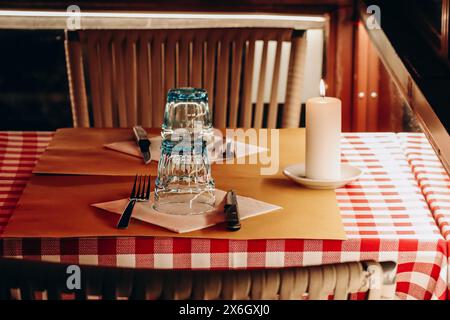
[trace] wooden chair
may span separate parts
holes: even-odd
[[[306,267],[285,268],[279,269],[194,271],[111,268],[92,266],[80,266],[80,289],[71,289],[67,288],[67,264],[26,261],[10,259],[0,259],[0,300],[18,300],[101,299],[112,300],[119,299],[152,300],[160,299],[179,300],[195,299],[208,300],[224,299],[229,300],[239,299],[264,300],[269,299],[292,300],[325,300],[332,296],[334,300],[347,300],[352,293],[365,292],[368,300],[395,299],[396,281],[396,262],[355,262]]]
[[[205,87],[209,94],[209,103],[215,127],[261,127],[276,128],[279,116],[278,91],[280,79],[280,69],[282,42],[291,42],[291,46],[286,97],[282,113],[281,127],[298,127],[300,121],[301,99],[306,41],[305,32],[289,29],[243,28],[231,29],[181,29],[159,30],[90,30],[66,32],[65,48],[74,127],[128,127],[138,124],[148,127],[160,127],[162,122],[166,93],[172,87]],[[264,99],[269,40],[277,42],[269,105],[265,105]],[[252,89],[256,41],[263,41],[261,68],[258,80],[256,105],[252,103],[251,94]],[[88,100],[87,87],[90,87],[90,104]],[[89,113],[88,104],[93,108]],[[85,71],[89,74],[86,80]]]

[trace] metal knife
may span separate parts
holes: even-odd
[[[239,212],[237,200],[235,190],[231,190],[227,192],[226,197],[226,201],[224,206],[224,210],[226,215],[227,229],[231,231],[237,231],[241,228]]]
[[[139,126],[134,126],[133,129],[136,141],[139,147],[145,164],[147,164],[151,162],[151,156],[150,147],[151,143],[149,139],[148,138],[147,133],[143,127]]]

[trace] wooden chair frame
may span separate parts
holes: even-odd
[[[68,264],[51,263],[8,259],[0,259],[0,299],[17,299],[27,300],[42,299],[57,300],[66,298],[79,300],[92,299],[102,299],[113,300],[118,299],[151,300],[160,299],[179,300],[192,299],[211,300],[220,299],[231,300],[236,299],[253,300],[276,299],[289,300],[296,299],[325,300],[332,296],[334,300],[347,300],[351,293],[365,292],[368,300],[395,299],[396,279],[396,262],[356,262],[304,267],[249,270],[219,270],[211,271],[165,270],[115,268],[91,266],[80,266],[81,274],[80,289],[71,289],[67,288]]]

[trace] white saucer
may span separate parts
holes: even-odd
[[[283,170],[283,174],[287,177],[296,182],[306,187],[313,189],[336,189],[342,187],[351,182],[358,179],[364,172],[359,168],[351,166],[347,164],[341,164],[341,179],[335,180],[322,180],[310,179],[305,177],[305,166],[304,162],[299,164],[294,164],[287,167]]]

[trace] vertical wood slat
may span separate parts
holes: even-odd
[[[294,128],[299,127],[302,106],[301,103],[301,97],[304,81],[305,55],[306,53],[306,33],[299,34],[294,33],[291,43],[291,49],[287,83],[285,104],[283,112],[282,125],[283,128]]]
[[[154,34],[151,45],[151,64],[152,92],[152,110],[153,114],[152,119],[152,127],[160,127],[162,123],[164,107],[163,101],[162,84],[162,60],[162,36],[159,32]]]
[[[139,122],[142,126],[147,127],[152,127],[152,108],[150,100],[151,94],[151,84],[149,62],[149,37],[146,31],[140,31],[138,38],[138,46],[137,51],[138,59],[139,89],[139,101],[138,105],[139,115]]]
[[[119,123],[119,127],[128,127],[127,114],[126,92],[125,87],[125,80],[124,65],[125,61],[124,56],[124,36],[125,36],[123,32],[118,32],[113,35],[113,52],[114,62],[113,67],[114,72],[113,81],[113,88],[115,94],[113,96],[117,99],[116,103],[117,103]]]
[[[67,69],[70,96],[73,121],[74,127],[89,127],[89,119],[87,98],[83,66],[82,45],[81,45],[78,32],[66,31],[65,49]]]
[[[190,74],[190,80],[189,82],[192,87],[201,88],[202,86],[203,54],[204,37],[202,31],[199,31],[199,34],[197,34],[193,37],[192,48],[192,62]]]
[[[227,113],[228,91],[228,80],[229,62],[230,42],[228,37],[223,37],[220,42],[220,45],[218,53],[217,80],[216,95],[216,102],[215,109],[214,122],[215,126],[219,128],[226,128]]]
[[[101,106],[101,88],[102,88],[100,79],[101,69],[99,54],[99,49],[98,38],[99,36],[98,31],[93,31],[91,30],[86,32],[88,52],[88,63],[90,82],[93,113],[94,123],[94,127],[103,127],[103,122]]]
[[[251,38],[248,40],[248,44],[246,50],[245,67],[245,71],[243,89],[243,100],[241,106],[241,126],[245,128],[251,127],[252,117],[252,105],[251,96],[253,73],[254,64],[255,44],[255,40]]]
[[[237,127],[238,116],[239,96],[241,75],[242,65],[242,54],[243,50],[244,42],[241,36],[236,35],[233,43],[232,56],[231,83],[230,93],[229,112],[229,120],[228,127],[234,128]]]
[[[253,126],[256,128],[261,128],[263,124],[264,99],[266,75],[267,61],[267,54],[269,42],[264,39],[263,45],[263,49],[262,53],[260,73],[258,83],[257,99],[255,108],[254,121]]]
[[[125,71],[126,79],[125,84],[126,90],[127,112],[127,118],[129,127],[138,123],[137,107],[137,72],[136,49],[136,40],[137,36],[135,32],[128,32],[126,37],[125,60]]]
[[[189,34],[183,33],[180,37],[178,55],[179,66],[178,71],[178,87],[185,87],[189,86],[188,82],[189,76],[189,63],[190,39]]]
[[[176,68],[176,59],[175,61],[176,55],[176,37],[179,35],[171,33],[168,36],[165,43],[164,57],[165,75],[164,93],[166,94],[170,89],[175,88],[175,82],[176,74],[175,76]]]
[[[100,59],[102,71],[101,76],[101,98],[101,104],[103,123],[103,127],[113,127],[114,125],[112,99],[112,61],[111,52],[110,33],[103,33],[100,42]]]
[[[270,100],[269,105],[268,115],[267,128],[275,128],[277,119],[278,109],[278,90],[279,82],[280,66],[282,46],[282,40],[278,39],[277,44],[275,59],[274,69],[271,88]]]
[[[215,76],[215,65],[217,45],[217,40],[219,35],[218,31],[212,31],[209,35],[206,46],[206,57],[205,61],[206,61],[205,65],[204,86],[208,93],[208,102],[210,113],[213,118],[215,111],[215,103],[214,94],[215,88],[214,84]]]

